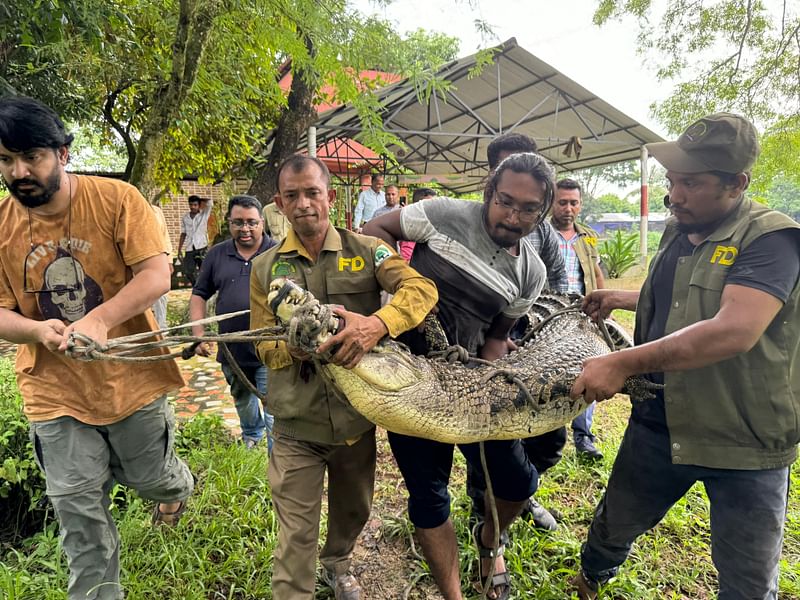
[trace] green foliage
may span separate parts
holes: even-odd
[[[127,159],[124,148],[117,139],[96,128],[83,125],[74,126],[68,123],[67,130],[74,134],[75,138],[70,148],[70,167],[75,170],[82,171],[94,171],[108,173],[124,171]]]
[[[185,516],[176,529],[153,529],[149,523],[149,506],[131,492],[118,491],[112,509],[122,537],[122,583],[131,599],[204,600],[211,598],[272,598],[269,583],[277,526],[271,507],[264,452],[245,451],[241,444],[228,443],[218,419],[199,416],[186,423],[177,448],[199,480]],[[506,559],[515,588],[515,597],[537,600],[567,599],[567,583],[578,567],[580,549],[596,505],[604,490],[630,411],[628,402],[620,397],[599,405],[595,414],[595,430],[606,461],[587,465],[568,447],[562,460],[541,479],[537,499],[545,506],[561,513],[559,531],[545,534],[519,519],[512,525]],[[716,579],[710,553],[708,500],[699,484],[673,507],[661,523],[638,539],[631,556],[614,579],[603,588],[603,597],[631,600],[654,600],[715,597]],[[369,597],[400,597],[404,588],[412,588],[410,598],[434,597],[434,590],[427,566],[411,549],[411,528],[398,495],[399,477],[385,441],[380,441],[379,469],[373,518],[383,520],[383,527],[361,545],[354,566],[382,574],[381,588]],[[0,598],[63,600],[67,581],[66,562],[59,548],[56,528],[52,524],[13,550],[0,550]],[[780,598],[800,598],[800,465],[792,468],[779,594]],[[469,500],[464,491],[464,461],[457,452],[451,488],[453,494],[452,517],[460,549],[460,572],[466,598],[478,598],[472,588],[478,555],[468,528]],[[332,598],[329,590],[320,588],[318,598]],[[387,593],[394,583],[398,593]]]
[[[776,178],[763,199],[769,207],[784,213],[792,217],[796,220],[800,219],[800,184],[795,183],[787,178]]]
[[[0,85],[35,96],[85,127],[96,129],[101,143],[125,143],[128,175],[147,193],[154,183],[162,190],[177,191],[179,180],[191,173],[204,183],[247,173],[257,166],[282,111],[286,110],[286,91],[279,86],[282,65],[290,64],[294,73],[307,69],[319,74],[327,92],[318,94],[317,101],[349,102],[357,106],[365,127],[364,141],[380,152],[396,140],[383,131],[373,90],[384,82],[361,78],[362,70],[381,68],[410,78],[421,98],[427,99],[448,85],[432,75],[439,64],[455,57],[456,39],[420,30],[401,37],[387,21],[362,15],[342,0],[302,0],[289,4],[276,0],[255,3],[250,0],[118,0],[108,3],[91,0],[51,1],[53,11],[41,10],[38,3],[13,3],[0,9],[13,18],[0,20]],[[303,39],[313,39],[313,52],[309,52]]]
[[[590,224],[597,221],[603,213],[623,213],[633,215],[638,214],[638,205],[623,199],[614,194],[605,194],[597,198],[586,198],[582,203],[581,214],[581,218]]]
[[[665,3],[654,3],[650,0],[598,0],[594,20],[597,25],[629,15],[639,20],[639,51],[650,60],[656,56],[659,80],[677,83],[670,98],[653,106],[654,115],[673,133],[677,134],[695,119],[709,113],[723,110],[744,114],[759,124],[762,131],[762,156],[753,173],[755,190],[763,194],[776,176],[789,177],[800,183],[800,73],[797,68],[800,57],[800,46],[797,42],[800,31],[800,13],[788,3],[730,0],[699,2],[692,0],[670,0]]]
[[[600,247],[600,255],[604,266],[606,267],[611,278],[618,278],[624,275],[624,273],[637,264],[639,257],[638,247],[639,239],[638,233],[625,233],[621,230],[617,230],[611,237],[603,241]]]
[[[658,248],[663,232],[659,231],[648,231],[647,238],[647,250],[648,256],[652,257],[654,255]]]
[[[13,364],[10,360],[0,358],[0,512],[4,517],[0,527],[0,540],[15,540],[29,533],[31,529],[40,527],[45,514],[37,505],[44,495],[44,480],[38,467],[35,462],[32,445],[29,438],[29,424],[22,411],[22,400],[17,390]]]
[[[243,445],[233,442],[220,418],[199,415],[179,427],[176,443],[177,452],[186,460],[198,481],[188,509],[177,529],[153,528],[150,523],[151,503],[143,501],[135,492],[119,487],[115,490],[112,511],[123,541],[122,564],[122,583],[129,598],[154,598],[199,600],[209,598],[271,598],[269,568],[276,535],[276,526],[266,479],[266,452],[246,451]],[[51,525],[16,548],[0,551],[0,597],[19,599],[64,598],[67,581],[66,562],[60,549],[55,527]]]
[[[585,168],[566,175],[580,182],[583,188],[582,197],[586,200],[597,196],[599,187],[602,183],[611,184],[615,186],[625,188],[637,183],[639,179],[639,166],[638,161],[626,161],[621,163]]]

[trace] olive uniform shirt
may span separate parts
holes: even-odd
[[[394,337],[420,323],[439,298],[434,284],[411,268],[397,253],[381,240],[330,226],[316,263],[312,260],[293,230],[289,230],[285,239],[279,244],[254,260],[251,281],[251,329],[274,326],[277,320],[268,305],[267,296],[271,280],[280,277],[285,277],[312,293],[321,303],[338,304],[351,311],[380,318],[386,326],[390,336]],[[284,342],[263,341],[256,345],[257,354],[269,369],[267,409],[275,417],[274,432],[297,439],[325,443],[343,443],[356,438],[374,426],[356,411],[343,396],[316,371],[312,362],[292,359]],[[382,290],[393,294],[392,300],[382,308],[380,294]]]

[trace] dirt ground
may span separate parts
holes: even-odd
[[[403,481],[394,461],[385,432],[379,429],[377,440],[378,451],[375,495],[372,516],[360,538],[354,554],[353,571],[363,588],[365,597],[370,600],[441,600],[442,596],[438,592],[432,578],[421,564],[421,551],[410,533],[411,524],[407,519],[406,507],[407,497]],[[323,588],[317,596],[318,600],[333,600],[333,592]],[[453,480],[463,479],[463,473],[459,473],[456,465]]]

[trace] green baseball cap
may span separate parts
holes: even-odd
[[[683,173],[696,173],[710,171],[719,171],[735,174],[750,171],[760,152],[760,148],[755,128],[751,122],[742,116],[736,114],[720,112],[701,118],[688,127],[677,141],[645,144],[648,152],[658,160],[667,170]]]

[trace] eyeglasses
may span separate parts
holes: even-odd
[[[543,210],[543,205],[526,205],[520,208],[516,206],[513,202],[506,198],[495,194],[494,203],[507,213],[512,213],[516,212],[520,221],[531,223],[537,221],[542,214]]]
[[[36,252],[40,245],[31,244],[31,250],[25,255],[23,270],[23,293],[41,294],[62,293],[76,291],[82,289],[82,284],[79,275],[76,261],[70,250],[71,240],[67,242],[67,254],[57,254],[56,260],[60,260],[65,258],[69,258],[71,264],[74,277],[71,282],[67,283],[63,282],[57,282],[53,288],[47,287],[47,279],[45,278],[44,286],[40,289],[31,289],[28,277],[28,266],[30,257]]]
[[[31,217],[29,208],[28,213],[30,251],[25,255],[23,266],[23,293],[41,294],[62,293],[76,291],[82,289],[82,283],[79,276],[77,264],[75,259],[71,252],[71,246],[72,238],[71,234],[72,200],[72,182],[70,177],[69,182],[69,203],[67,241],[66,242],[66,254],[61,254],[57,251],[56,258],[51,264],[51,266],[58,260],[65,258],[69,258],[74,276],[71,283],[57,282],[54,288],[47,287],[47,278],[45,277],[44,287],[40,289],[32,289],[29,284],[28,275],[29,258],[42,246],[33,242]]]
[[[251,229],[255,229],[257,227],[261,224],[261,220],[251,219],[244,220],[240,219],[234,219],[229,221],[230,227],[237,229],[241,229],[246,226]]]

